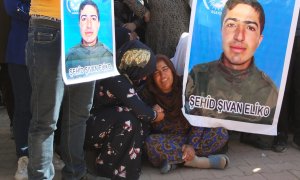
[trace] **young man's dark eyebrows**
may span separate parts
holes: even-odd
[[[254,21],[249,21],[245,20],[247,21],[242,21],[246,24],[253,24],[257,26],[258,28],[258,23],[257,23]]]
[[[80,18],[85,17],[87,17],[87,15],[83,14],[80,16]]]
[[[243,23],[248,24],[253,24],[257,26],[258,28],[258,23],[257,23],[254,21],[244,20],[246,21],[242,21]],[[224,23],[225,23],[230,20],[235,22],[239,22],[240,20],[237,18],[228,18],[226,19],[225,19]]]
[[[229,18],[225,19],[224,23],[225,23],[230,20],[233,21],[238,22],[236,21],[240,21],[236,18]]]
[[[88,17],[89,15],[84,14],[83,14],[79,17]],[[90,17],[94,17],[98,18],[98,15],[90,15],[90,16]]]

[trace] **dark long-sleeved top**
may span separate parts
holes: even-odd
[[[11,27],[9,35],[6,53],[6,62],[8,63],[19,64],[25,64],[25,46],[27,41],[28,33],[28,25],[29,19],[30,17],[28,13],[29,13],[30,1],[28,0],[4,0],[5,9],[7,14],[11,17]]]
[[[151,107],[146,104],[141,100],[133,86],[125,75],[119,75],[113,77],[104,79],[97,82],[95,92],[94,103],[92,111],[93,114],[97,114],[98,110],[100,110],[104,107],[108,107],[121,106],[125,108],[129,108],[135,115],[139,119],[143,122],[148,122],[152,121],[155,117],[155,113]]]

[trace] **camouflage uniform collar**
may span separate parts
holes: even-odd
[[[240,81],[238,80],[243,80],[250,76],[255,69],[256,69],[254,61],[255,60],[253,56],[252,58],[252,62],[248,68],[244,70],[234,70],[227,67],[223,64],[223,59],[224,55],[223,53],[218,61],[218,66],[220,69],[222,74],[226,77],[231,78],[229,79],[234,79]]]
[[[80,46],[85,48],[92,47],[96,47],[99,43],[99,41],[97,37],[96,44],[92,46],[84,46],[83,43],[83,39],[81,39]],[[101,44],[101,43],[100,42],[100,44]]]

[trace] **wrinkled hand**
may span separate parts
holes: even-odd
[[[185,144],[185,145],[182,146],[182,150],[183,154],[182,158],[185,162],[193,160],[195,156],[195,151],[193,147],[193,146]]]
[[[125,28],[131,31],[131,32],[135,31],[136,27],[137,26],[133,23],[126,23],[122,26]]]

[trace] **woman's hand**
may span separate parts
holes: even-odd
[[[164,112],[159,112],[155,110],[153,111],[156,111],[156,115],[157,113],[155,120],[154,120],[151,122],[155,123],[159,122],[163,120],[165,115]]]
[[[157,104],[153,106],[153,109],[156,113],[156,119],[152,121],[154,122],[152,123],[156,123],[159,122],[163,120],[165,115],[164,112],[164,110]]]
[[[122,26],[125,28],[131,31],[131,32],[135,31],[136,27],[137,26],[133,23],[126,23]]]
[[[157,104],[153,106],[153,110],[157,111],[158,112],[164,112],[163,108],[162,108]]]
[[[193,147],[193,146],[185,144],[182,146],[182,150],[183,154],[182,158],[185,162],[193,160],[195,156],[195,151]]]

